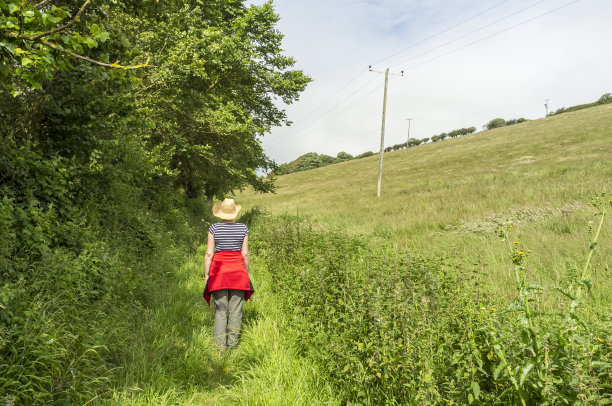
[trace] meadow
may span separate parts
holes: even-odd
[[[530,264],[539,283],[558,283],[564,277],[567,267],[581,260],[587,247],[587,228],[593,214],[588,204],[597,193],[612,191],[612,150],[610,142],[612,131],[612,106],[608,105],[482,132],[385,154],[381,198],[376,197],[378,156],[336,164],[322,168],[277,177],[278,191],[274,194],[257,194],[246,190],[237,197],[248,207],[258,207],[274,214],[289,214],[313,219],[331,229],[340,229],[354,235],[364,234],[373,239],[387,240],[395,247],[433,256],[454,253],[463,258],[477,258],[487,271],[486,276],[490,290],[501,295],[512,295],[513,282],[504,265],[507,258],[506,247],[500,243],[495,232],[502,225],[515,224],[516,237],[532,253]],[[594,265],[600,271],[594,277],[605,287],[609,286],[612,251],[612,231],[606,226]],[[610,289],[605,288],[594,294],[605,303],[611,302]]]
[[[239,219],[251,227],[252,279],[257,292],[246,305],[240,346],[234,351],[219,355],[212,346],[213,311],[202,300],[204,239],[207,226],[214,220],[204,199],[186,199],[184,210],[170,210],[162,219],[144,211],[136,188],[118,187],[123,198],[113,212],[87,209],[93,224],[111,223],[108,228],[82,230],[88,242],[78,256],[68,250],[43,251],[36,269],[47,278],[34,284],[19,278],[3,295],[2,310],[10,310],[12,330],[1,337],[2,367],[0,398],[9,404],[158,405],[328,405],[517,404],[612,404],[611,197],[610,135],[612,128],[612,107],[601,106],[386,154],[382,198],[376,199],[376,156],[278,177],[278,193],[263,195],[245,192],[236,197],[246,208]],[[169,192],[155,195],[159,206],[178,198]]]
[[[612,234],[608,212],[611,205],[612,157],[609,139],[612,128],[612,107],[602,106],[385,154],[382,197],[376,198],[377,156],[278,177],[278,193],[265,195],[244,192],[237,197],[246,206],[258,209],[272,218],[259,230],[267,248],[259,253],[276,282],[275,289],[289,318],[289,330],[299,354],[314,361],[342,405],[412,404],[608,404],[612,402],[612,319],[611,274]]]

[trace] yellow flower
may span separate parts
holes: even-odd
[[[519,242],[517,241],[515,241],[514,244],[519,244]]]
[[[597,340],[601,342],[603,342],[603,340],[599,337],[597,337]]]
[[[507,227],[509,230],[513,229],[513,227],[514,226],[510,225]]]
[[[523,251],[518,251],[520,252],[517,254],[522,255],[525,253]]]
[[[380,377],[382,376],[380,372],[377,372],[376,375],[378,378],[382,378]]]
[[[496,308],[492,307],[491,309],[492,311],[496,311]]]

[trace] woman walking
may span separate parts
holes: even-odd
[[[207,246],[205,257],[205,289],[203,295],[209,305],[212,294],[215,310],[215,316],[213,333],[215,345],[221,350],[236,347],[241,326],[243,302],[249,299],[254,292],[249,276],[249,262],[248,239],[249,231],[246,225],[234,221],[242,205],[235,204],[234,200],[227,198],[213,206],[212,213],[223,221],[213,224],[209,227]]]

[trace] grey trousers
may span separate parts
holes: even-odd
[[[241,290],[225,289],[212,292],[215,310],[215,316],[213,333],[214,337],[214,344],[221,349],[227,347],[232,348],[236,346],[241,327],[243,301],[245,292]]]

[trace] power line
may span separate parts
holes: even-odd
[[[328,115],[333,113],[335,109],[339,108],[340,106],[367,86],[374,82],[377,78],[373,78],[358,88],[345,98],[342,102],[338,103],[325,113],[314,120],[307,125],[285,137],[281,138],[275,146],[278,147],[286,145],[287,143],[298,135],[308,130],[313,131],[312,126],[313,125],[324,118]],[[372,93],[375,89],[368,93],[363,96],[355,102],[349,105],[338,113],[337,113],[329,120],[325,121],[319,125],[315,127],[317,129],[335,118],[339,115],[345,112],[348,108],[352,107],[357,103],[363,100],[367,96]]]
[[[330,96],[323,102],[319,104],[313,109],[309,112],[296,121],[300,125],[305,119],[309,117],[324,106],[328,102],[331,100],[343,90],[346,88],[366,72],[360,70],[360,72],[342,86],[334,93]]]
[[[581,0],[574,0],[561,6],[543,13],[519,23],[518,23],[507,28],[465,45],[445,53],[429,59],[420,63],[410,66],[403,70],[406,71],[441,58],[448,55],[471,46],[475,44],[496,36],[517,27],[552,13],[560,9],[564,8]]]
[[[549,0],[539,0],[532,4],[508,15],[478,28],[465,34],[444,43],[440,45],[404,60],[403,60],[392,65],[392,66],[396,66],[417,58],[421,56],[425,55],[443,47],[473,34],[493,25],[516,15],[524,11],[534,7]]]
[[[422,44],[471,20],[509,1],[510,0],[505,0],[478,13],[435,34],[413,44],[406,48],[373,63],[373,65],[379,64],[379,63],[399,54],[418,45]],[[299,124],[308,117],[321,108],[364,73],[361,70],[357,75],[342,86],[322,103],[295,122]]]
[[[401,63],[411,60],[426,54],[474,33],[503,20],[511,17],[517,14],[548,0],[540,0],[520,10],[477,29],[445,43],[418,55],[403,61]],[[403,50],[383,59],[384,60],[388,59],[409,49],[417,45],[421,44],[454,28],[505,3],[510,0],[505,0],[460,22],[425,39]],[[305,119],[313,114],[320,109],[361,75],[360,73],[348,82],[337,91],[329,97],[321,104],[312,110],[300,119],[296,121],[298,129]],[[306,130],[312,124],[322,119],[334,109],[347,100],[372,81],[370,81],[345,98],[341,103],[334,106],[323,115],[320,116],[312,122],[292,133],[290,138],[293,138]],[[289,141],[287,137],[283,137],[279,142],[284,145]],[[329,122],[340,114],[336,114],[336,116],[327,121]],[[391,66],[398,66],[396,64]],[[342,112],[346,110],[345,108]]]
[[[367,93],[356,100],[352,103],[348,105],[343,109],[338,112],[335,116],[326,121],[321,123],[315,127],[309,130],[311,133],[316,131],[321,128],[325,125],[331,122],[336,119],[351,108],[357,105],[366,99],[366,97],[370,95],[376,91],[379,90],[378,87],[375,87]]]
[[[437,33],[415,43],[393,54],[374,62],[373,65],[377,65],[384,61],[426,42],[467,22],[503,4],[508,2],[510,0],[505,0],[501,2],[476,14]]]
[[[522,25],[542,17],[580,1],[581,0],[574,0],[561,6],[540,14],[492,34],[450,51],[404,69],[406,71],[436,60],[463,49],[501,34]],[[520,10],[477,29],[471,32],[430,50],[425,53],[433,51],[476,32],[528,9],[548,0],[540,0]],[[332,118],[321,123],[313,129],[311,129],[311,132],[319,128],[335,119],[341,114],[361,101],[376,90],[375,88],[342,110]],[[367,82],[348,96],[341,102],[337,104],[330,110],[309,124],[319,121],[333,110],[337,108],[373,81],[374,79]],[[272,147],[272,151],[278,150],[278,147],[285,144],[310,127],[305,127],[287,137],[283,137],[278,144]],[[325,101],[326,103],[348,86],[351,82],[347,82],[343,87]],[[421,54],[403,61],[403,62],[411,60],[424,54]],[[308,117],[318,109],[316,108],[307,114]],[[361,75],[361,73],[351,80],[353,81]],[[470,115],[476,113],[466,113]],[[454,25],[456,26],[462,23]]]

